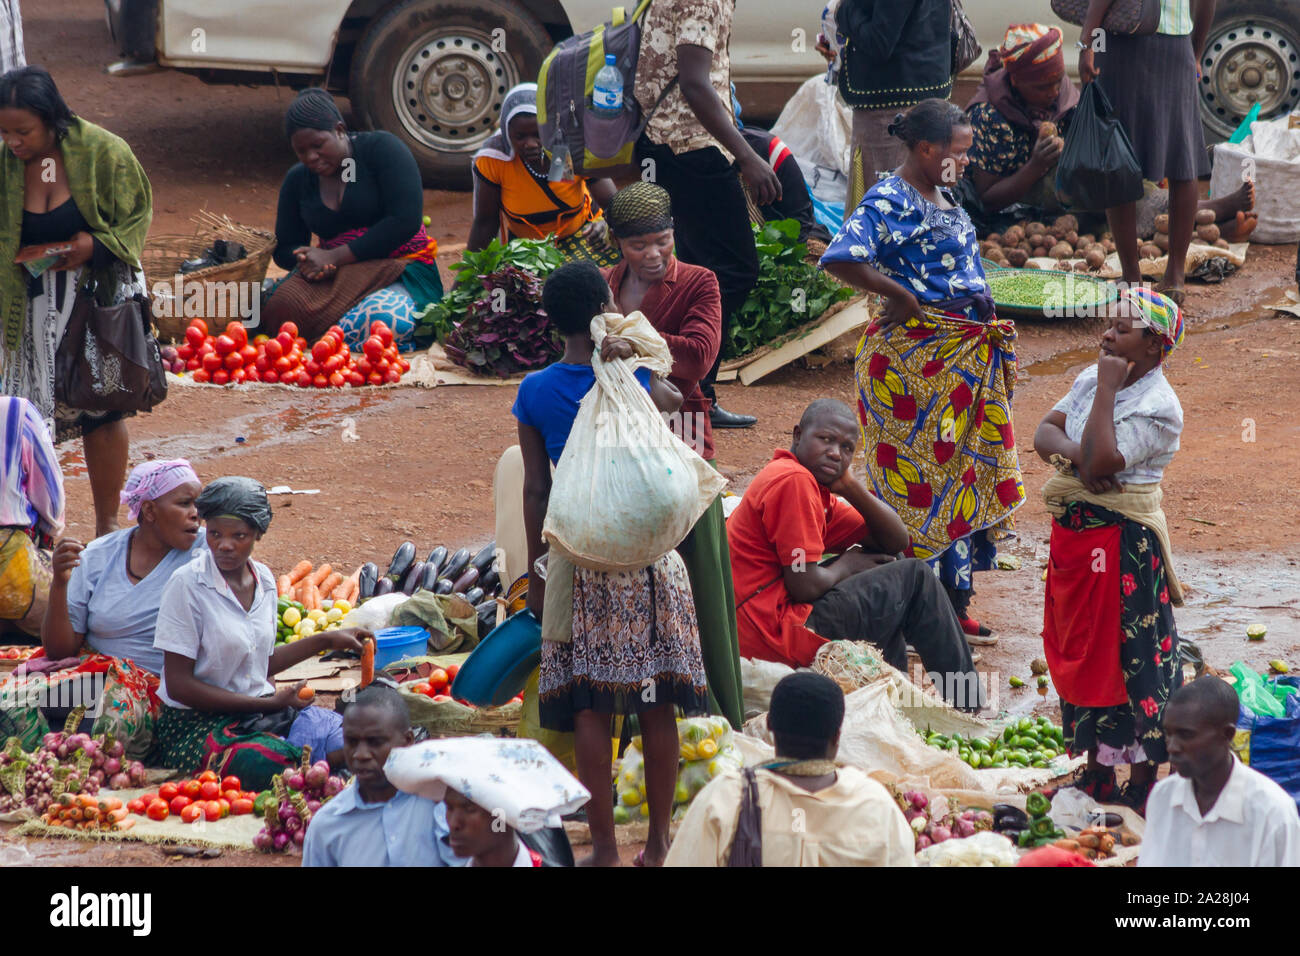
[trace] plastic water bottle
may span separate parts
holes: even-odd
[[[623,104],[623,77],[616,67],[616,56],[612,54],[605,54],[605,64],[595,76],[593,92],[593,110],[600,115],[614,116],[621,113]]]

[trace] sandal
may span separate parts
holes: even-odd
[[[967,643],[972,646],[991,646],[998,644],[998,638],[993,636],[991,629],[972,618],[967,617],[960,620],[961,627],[967,638]]]
[[[1099,803],[1113,803],[1117,801],[1120,792],[1113,768],[1103,767],[1095,770],[1086,767],[1079,771],[1073,782],[1052,790],[1043,790],[1044,795],[1052,799],[1063,789],[1076,789],[1087,794]]]

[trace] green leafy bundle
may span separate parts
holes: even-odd
[[[759,263],[759,276],[744,305],[732,317],[722,345],[722,357],[728,359],[747,354],[769,344],[783,334],[815,319],[833,304],[851,297],[854,290],[838,283],[825,273],[806,262],[807,246],[799,240],[799,225],[796,220],[788,219],[754,226]]]

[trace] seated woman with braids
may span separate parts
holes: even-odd
[[[427,233],[421,219],[423,197],[420,171],[408,148],[396,136],[384,131],[349,133],[331,96],[321,88],[302,90],[287,112],[284,129],[299,160],[288,172],[281,187],[277,214],[274,262],[292,273],[276,287],[263,309],[264,326],[273,330],[289,320],[309,342],[315,340],[336,323],[343,328],[348,347],[359,350],[373,321],[382,320],[392,328],[399,347],[413,348],[414,315],[442,298],[443,288],[436,262],[437,244]],[[314,234],[320,245],[309,244]]]

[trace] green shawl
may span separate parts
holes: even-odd
[[[140,258],[152,217],[152,196],[148,178],[124,139],[84,119],[74,118],[60,146],[73,200],[88,224],[91,234],[116,258],[133,269],[140,269]],[[0,316],[3,320],[5,350],[15,351],[22,341],[26,312],[26,286],[28,274],[23,266],[14,263],[20,244],[24,199],[24,163],[5,148],[0,153],[0,265]],[[115,279],[110,268],[95,275],[106,303],[115,289]]]

